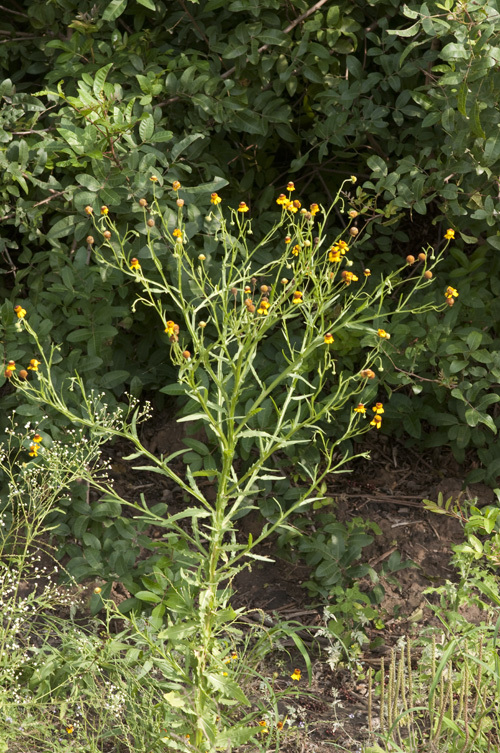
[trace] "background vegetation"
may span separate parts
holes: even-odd
[[[245,201],[263,217],[256,232],[265,233],[267,212],[290,177],[310,201],[329,202],[344,177],[358,175],[355,203],[360,209],[358,246],[387,270],[426,241],[434,242],[450,224],[458,231],[449,253],[448,276],[461,293],[457,306],[444,315],[401,322],[382,363],[384,388],[392,397],[383,431],[402,433],[420,448],[450,444],[459,463],[470,448],[480,462],[468,478],[494,483],[500,468],[494,449],[498,420],[498,282],[497,177],[500,154],[497,65],[499,20],[495,2],[461,3],[331,2],[255,2],[251,0],[164,3],[148,0],[14,2],[4,13],[0,28],[0,63],[5,74],[1,89],[0,135],[1,143],[2,295],[10,301],[2,310],[3,338],[13,359],[23,354],[22,342],[10,343],[11,302],[28,297],[44,329],[64,344],[65,369],[77,365],[96,386],[120,394],[127,385],[135,393],[163,385],[172,375],[146,309],[130,315],[131,289],[111,275],[103,277],[91,260],[85,240],[90,226],[83,209],[88,203],[107,204],[123,227],[133,219],[152,173],[159,173],[162,185],[180,179],[189,209],[188,236],[202,229],[210,192],[227,185],[226,194]],[[356,359],[360,344],[354,339],[343,347],[342,358]]]

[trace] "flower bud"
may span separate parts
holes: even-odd
[[[142,207],[146,207],[148,204],[147,200],[145,198],[141,198],[139,201],[139,205]]]
[[[418,258],[421,261],[425,261],[426,259],[427,258],[425,253],[424,252],[420,252],[422,253],[419,253]]]
[[[269,291],[269,287],[267,285],[263,285],[260,287],[260,291],[263,293],[267,293]]]
[[[28,372],[25,370],[23,369],[19,371],[19,377],[24,380],[28,377]],[[448,300],[450,300],[449,298]]]
[[[233,295],[234,296],[236,296],[238,293],[238,289],[234,287],[232,287],[230,291]]]
[[[182,352],[182,354],[185,359],[187,360],[191,358],[191,354],[190,351],[186,350]]]
[[[184,199],[178,199],[177,198],[176,203],[178,207],[183,207],[185,203]]]
[[[425,271],[423,276],[427,279],[431,279],[433,276],[433,275],[432,271],[428,270],[426,271]]]
[[[359,229],[356,227],[352,227],[349,229],[349,233],[352,237],[356,237],[359,233]]]
[[[411,254],[406,257],[406,261],[408,265],[413,265],[415,262],[415,257]]]
[[[454,305],[455,301],[456,300],[452,297],[448,298],[447,297],[446,301],[448,305],[450,307]],[[21,371],[20,374],[21,376]]]
[[[155,222],[154,219],[151,218],[147,220],[147,226],[149,227],[153,227],[155,226]]]
[[[202,329],[203,329],[207,326],[207,322],[204,321],[200,321],[198,326]]]
[[[108,230],[107,230],[103,232],[103,237],[107,240],[109,240],[112,236],[111,232]]]
[[[86,241],[88,245],[93,245],[95,241],[94,237],[90,235],[88,237],[87,235]]]
[[[352,209],[348,212],[349,217],[350,217],[353,219],[355,219],[359,214],[356,210]]]
[[[206,256],[204,254],[200,254],[198,257],[198,260],[203,261],[207,260],[206,259]]]

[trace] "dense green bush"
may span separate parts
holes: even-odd
[[[291,175],[312,202],[334,196],[340,179],[354,172],[360,185],[351,199],[360,211],[358,242],[389,270],[397,254],[419,251],[421,240],[432,243],[450,223],[457,228],[457,242],[451,246],[447,280],[461,289],[457,306],[438,320],[401,323],[384,362],[386,388],[397,391],[387,426],[400,427],[424,447],[450,444],[459,462],[472,442],[484,466],[473,477],[493,481],[500,469],[492,448],[499,420],[492,404],[498,400],[498,337],[492,325],[499,317],[496,213],[498,209],[496,178],[500,156],[497,59],[500,18],[494,2],[482,0],[471,7],[452,3],[346,2],[313,6],[249,0],[165,3],[148,0],[129,1],[24,0],[5,13],[1,25],[0,63],[6,76],[0,88],[0,158],[4,179],[0,190],[1,252],[5,262],[1,293],[13,303],[28,297],[45,324],[65,344],[60,355],[70,367],[80,360],[95,384],[119,395],[132,380],[132,392],[157,387],[174,376],[166,364],[147,309],[130,316],[130,289],[96,270],[85,241],[90,226],[84,206],[108,204],[123,229],[133,221],[151,175],[159,174],[161,187],[180,179],[189,213],[188,236],[202,230],[210,193],[228,183],[232,194],[265,212]],[[482,333],[482,343],[470,349],[466,338]],[[12,309],[2,308],[2,326],[8,328]],[[17,341],[16,359],[24,346]]]

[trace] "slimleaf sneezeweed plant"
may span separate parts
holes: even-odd
[[[212,192],[203,236],[193,235],[189,203],[178,180],[166,189],[155,175],[137,203],[137,226],[121,233],[108,206],[86,206],[89,223],[88,247],[104,275],[116,269],[137,287],[136,306],[152,306],[164,331],[165,353],[178,367],[178,384],[164,386],[165,393],[185,396],[182,420],[203,425],[202,441],[192,439],[201,459],[194,469],[187,463],[184,474],[174,471],[171,461],[184,451],[156,458],[141,442],[136,429],[141,410],[136,406],[120,421],[108,414],[100,396],[89,395],[78,373],[57,384],[50,375],[56,346],[49,354],[43,351],[28,301],[16,306],[17,322],[34,340],[33,358],[29,365],[7,362],[4,374],[26,398],[53,408],[72,423],[104,438],[125,437],[136,449],[128,458],[172,479],[193,503],[171,516],[165,504],[130,503],[120,498],[111,485],[83,468],[81,475],[109,498],[135,509],[136,519],[165,529],[165,537],[156,541],[150,574],[133,587],[134,604],[153,607],[146,620],[131,611],[130,620],[161,680],[157,703],[165,708],[166,743],[171,748],[207,751],[262,738],[263,721],[246,696],[244,671],[230,659],[241,638],[237,611],[231,607],[231,584],[236,574],[255,560],[267,560],[255,549],[294,513],[321,499],[319,488],[327,475],[338,471],[347,459],[341,443],[364,432],[380,430],[384,415],[383,397],[377,393],[379,355],[387,345],[397,316],[445,310],[459,293],[434,279],[435,268],[453,236],[451,228],[439,253],[430,248],[381,279],[357,260],[357,210],[349,206],[342,187],[332,207],[305,206],[291,181],[277,200],[281,215],[260,241],[253,241],[251,208],[242,200],[236,209],[226,208],[222,197]],[[237,540],[235,520],[256,507],[263,489],[273,489],[286,474],[286,456],[297,458],[305,484],[290,507],[275,492],[273,512],[257,539]],[[352,336],[360,337],[365,360],[349,373],[337,371],[336,349]],[[26,463],[45,463],[46,444],[36,434],[26,447]],[[346,218],[346,231],[333,238],[326,229],[333,207]],[[440,291],[433,300],[413,310],[412,294],[431,284]],[[320,463],[300,463],[300,446],[312,442],[322,451]],[[97,596],[106,602],[111,587],[108,583]],[[330,423],[328,440],[320,427]],[[209,481],[212,495],[205,493]]]

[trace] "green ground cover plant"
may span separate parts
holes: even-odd
[[[187,505],[176,512],[155,500],[132,502],[121,497],[100,470],[83,460],[79,469],[80,489],[87,483],[99,496],[56,508],[49,522],[54,536],[73,535],[80,550],[65,549],[71,558],[66,568],[77,579],[97,577],[103,581],[92,598],[92,610],[110,606],[113,581],[119,580],[131,595],[117,609],[137,649],[133,661],[147,657],[142,670],[161,679],[161,710],[166,716],[169,747],[204,751],[261,740],[268,722],[261,708],[254,709],[232,653],[239,654],[241,610],[232,607],[232,579],[244,568],[269,559],[258,547],[272,534],[290,530],[292,515],[324,500],[321,483],[352,457],[346,442],[366,431],[379,431],[385,413],[375,371],[394,322],[401,316],[449,311],[459,292],[434,278],[445,249],[422,251],[422,267],[408,260],[390,274],[379,276],[355,259],[356,234],[329,235],[327,215],[336,207],[351,225],[357,214],[340,191],[333,207],[303,206],[292,181],[278,198],[279,216],[265,233],[254,233],[246,202],[227,210],[219,193],[212,191],[202,233],[195,234],[178,179],[171,184],[172,200],[157,192],[158,176],[151,175],[149,196],[140,197],[136,222],[122,233],[107,205],[83,207],[91,230],[85,241],[101,272],[130,279],[135,289],[132,317],[141,306],[153,309],[178,378],[161,388],[166,394],[186,397],[180,419],[201,433],[185,440],[186,449],[157,458],[141,442],[137,426],[149,413],[131,395],[128,408],[106,406],[106,396],[88,388],[77,370],[70,374],[56,344],[47,349],[36,331],[42,319],[35,306],[15,305],[9,341],[30,342],[31,359],[22,364],[9,357],[4,375],[26,403],[39,405],[46,413],[34,432],[18,440],[19,452],[25,454],[27,468],[49,468],[63,455],[54,434],[64,424],[84,433],[65,439],[75,452],[85,450],[87,432],[96,446],[117,437],[128,441],[132,451],[127,458],[136,468],[162,474],[184,491]],[[352,337],[358,340],[364,355],[361,369],[338,369],[336,355]],[[259,536],[238,537],[237,519],[258,508],[267,518]],[[300,468],[303,484],[287,496],[286,482],[293,466]],[[307,651],[293,626],[285,627],[311,671]],[[415,291],[429,289],[429,301],[416,308],[412,301]],[[146,524],[162,532],[155,540],[144,533]],[[338,528],[327,535],[340,541],[348,530]],[[174,469],[172,461],[184,455],[184,472]],[[298,452],[305,444],[315,447],[316,457]],[[136,568],[134,546],[144,551]],[[130,514],[126,524],[121,512],[126,508]],[[298,669],[290,678],[296,682],[301,675]],[[365,540],[355,547],[359,555]],[[323,425],[333,427],[326,436]]]
[[[498,750],[500,671],[498,651],[498,636],[500,625],[500,595],[495,571],[499,563],[498,506],[479,508],[475,506],[476,500],[446,500],[440,495],[437,501],[423,500],[427,509],[437,514],[449,516],[461,522],[464,528],[465,542],[453,546],[452,564],[457,571],[458,581],[447,579],[442,586],[427,589],[425,593],[439,595],[439,601],[430,606],[442,624],[442,630],[429,628],[421,638],[400,641],[399,654],[393,649],[388,664],[388,682],[386,687],[383,665],[373,685],[372,703],[378,704],[379,716],[377,724],[371,724],[372,735],[380,741],[367,747],[365,753],[416,752],[427,746],[436,751],[460,751],[474,753]],[[479,609],[480,619],[473,621],[468,617],[473,604]]]

